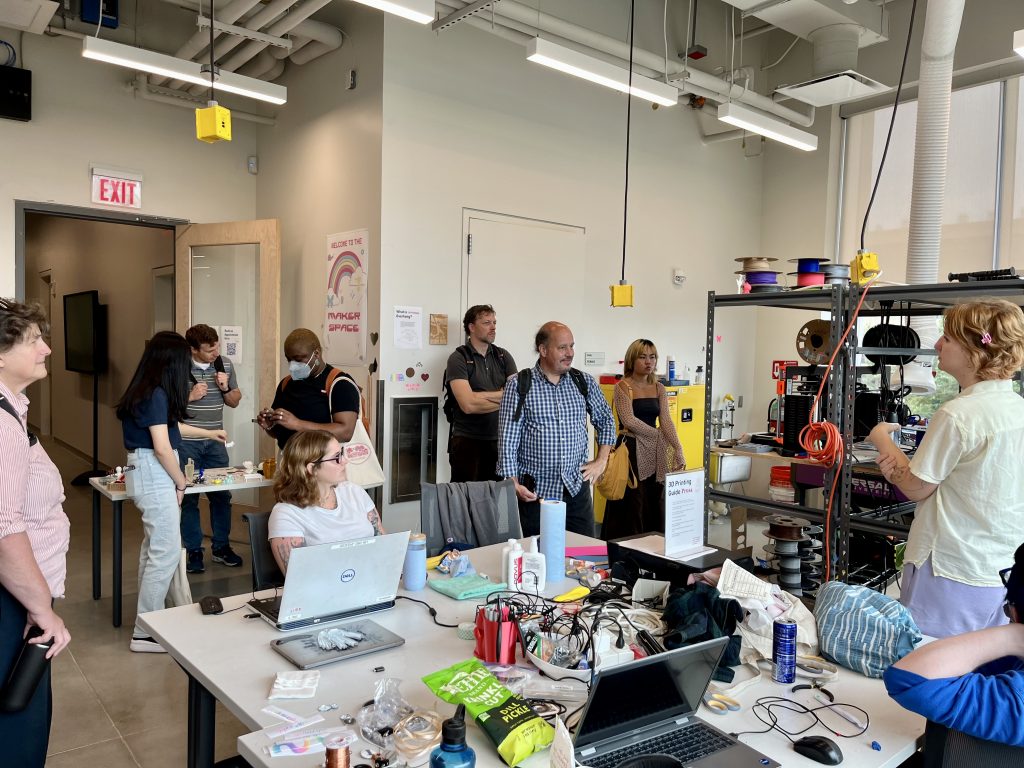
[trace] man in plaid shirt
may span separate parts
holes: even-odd
[[[497,474],[515,481],[523,535],[538,535],[540,527],[540,498],[565,501],[567,509],[566,530],[594,536],[594,516],[590,486],[604,471],[616,434],[613,416],[596,380],[587,373],[570,373],[574,356],[574,341],[572,331],[562,323],[551,321],[542,326],[534,338],[539,362],[530,370],[531,382],[517,419],[516,412],[520,404],[519,376],[512,377],[506,382],[499,412],[499,455]],[[588,413],[596,433],[599,450],[596,458],[589,461],[587,422]],[[573,380],[573,374],[582,377],[585,387]]]

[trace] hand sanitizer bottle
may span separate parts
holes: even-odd
[[[538,594],[545,589],[546,563],[545,556],[539,552],[537,537],[533,536],[529,540],[527,551],[522,554],[521,582],[519,590],[533,594]]]

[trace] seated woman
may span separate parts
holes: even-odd
[[[286,443],[276,471],[274,489],[277,500],[269,519],[269,539],[275,559],[282,572],[286,572],[291,550],[296,547],[364,538],[385,533],[379,514],[366,491],[346,480],[346,460],[340,444],[329,432],[316,430],[296,433]]]
[[[885,672],[884,680],[889,693],[898,703],[936,723],[978,738],[1024,748],[1024,600],[1024,544],[1016,550],[1014,567],[998,572],[1006,587],[1003,610],[1012,623],[933,641],[920,647],[897,662]]]

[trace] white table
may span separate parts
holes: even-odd
[[[92,488],[92,575],[93,599],[98,600],[101,596],[101,496],[105,497],[111,502],[113,511],[112,526],[112,569],[113,589],[112,622],[114,627],[120,627],[122,622],[123,535],[123,503],[132,499],[125,491],[112,491],[98,478],[89,478],[89,483]],[[260,479],[221,485],[207,484],[187,486],[185,494],[194,494],[224,490],[235,491],[254,489],[272,486],[274,481],[260,477]],[[226,469],[210,469],[207,474],[215,476],[225,473]]]
[[[434,626],[425,607],[399,599],[396,609],[371,616],[374,621],[406,638],[405,646],[323,667],[317,695],[313,699],[268,701],[266,697],[276,673],[293,667],[269,647],[270,641],[283,636],[261,619],[244,619],[245,609],[217,616],[202,616],[195,605],[142,614],[140,624],[159,640],[189,676],[189,768],[213,764],[214,700],[219,700],[252,732],[238,739],[239,752],[252,766],[306,768],[321,765],[323,754],[281,759],[266,757],[262,748],[271,742],[260,730],[281,721],[260,711],[270,702],[302,716],[313,716],[321,704],[338,703],[340,710],[324,713],[325,726],[339,726],[338,714],[355,714],[363,702],[373,697],[375,681],[388,676],[402,680],[401,693],[414,706],[437,710],[447,717],[455,708],[438,700],[420,680],[422,676],[472,656],[473,642],[458,639],[454,630]],[[894,768],[913,752],[925,719],[907,712],[889,699],[880,680],[873,680],[842,669],[838,680],[827,686],[840,701],[861,706],[871,714],[871,728],[859,739],[838,739],[846,768]],[[765,728],[749,711],[757,697],[781,694],[789,689],[766,680],[748,688],[738,696],[744,709],[721,717],[699,709],[701,718],[728,732]],[[743,736],[743,741],[787,766],[819,766],[794,752],[783,735],[773,733]],[[438,611],[438,620],[449,625],[472,620],[478,600],[454,601],[429,589],[408,595],[429,602]],[[469,726],[466,735],[482,767],[498,768],[503,764],[479,727]],[[469,552],[478,570],[496,576],[500,545]],[[555,595],[576,584],[572,580],[550,585],[545,594]],[[246,603],[249,594],[223,599],[227,610]],[[568,534],[568,545],[592,543],[588,538]],[[815,704],[806,691],[791,696]],[[869,748],[872,739],[883,745],[880,753]],[[828,735],[820,726],[808,733]],[[354,753],[368,745],[357,741]]]

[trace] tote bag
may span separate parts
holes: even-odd
[[[637,485],[637,480],[632,470],[628,448],[627,444],[620,439],[618,446],[610,453],[605,470],[595,483],[596,489],[608,500],[619,500],[623,498],[626,488],[635,489]]]
[[[347,376],[338,376],[356,388],[360,401],[360,409],[351,440],[342,446],[347,463],[346,472],[349,481],[366,489],[380,486],[384,484],[384,473],[370,439],[364,423],[364,405],[361,391],[356,383]],[[332,384],[332,390],[337,381]]]

